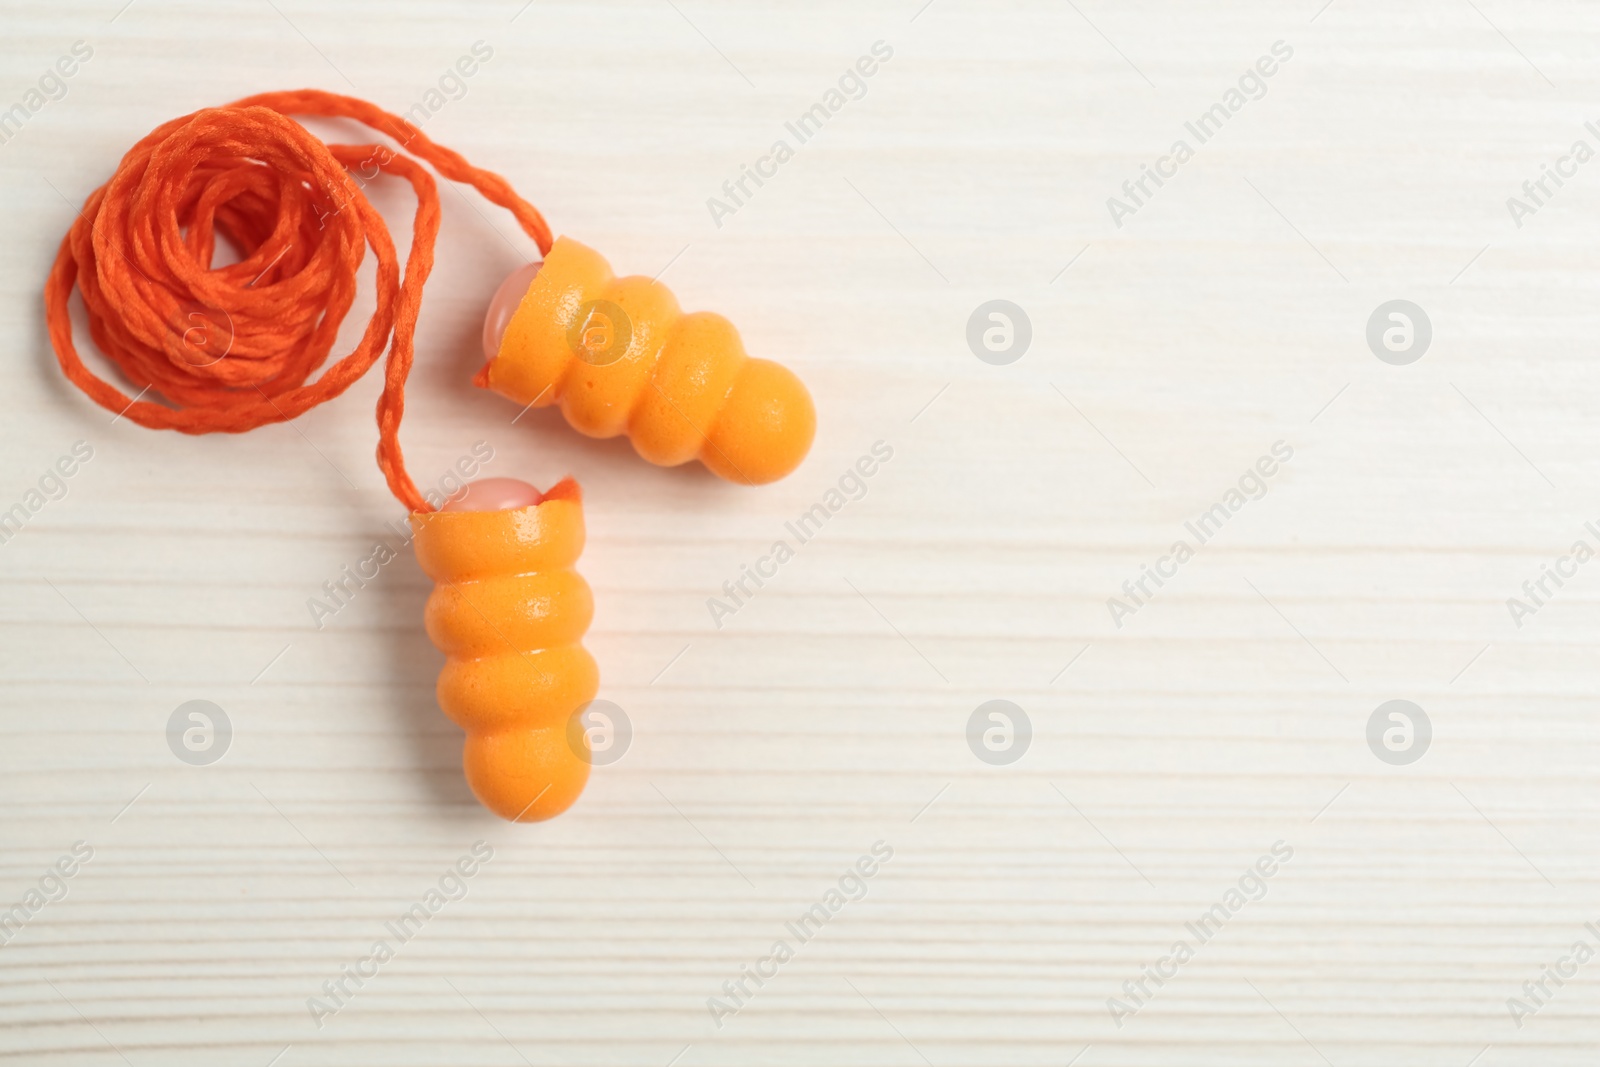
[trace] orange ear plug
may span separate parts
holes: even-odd
[[[809,449],[815,432],[815,412],[807,388],[784,365],[747,356],[733,323],[709,311],[683,314],[669,288],[645,277],[616,278],[604,257],[574,240],[558,237],[542,264],[515,272],[500,289],[485,321],[485,354],[489,362],[474,380],[524,406],[559,405],[567,421],[584,435],[604,438],[626,433],[642,458],[670,467],[697,458],[720,477],[747,485],[771,482],[795,470]]]
[[[542,496],[531,486],[508,479],[490,479],[470,485],[464,497],[438,512],[411,515],[417,562],[436,584],[424,616],[428,635],[447,658],[436,689],[440,708],[468,732],[462,761],[467,782],[483,806],[508,820],[541,821],[566,810],[582,791],[589,774],[585,734],[568,730],[572,714],[597,695],[597,665],[580,643],[593,615],[590,589],[572,567],[582,551],[585,533],[579,487],[568,478]]]

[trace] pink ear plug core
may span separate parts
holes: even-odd
[[[495,511],[522,508],[542,503],[543,495],[537,488],[525,482],[510,478],[497,477],[478,480],[467,484],[464,491],[449,501],[441,510],[448,512]]]
[[[508,275],[494,294],[485,317],[482,336],[482,342],[486,361],[492,361],[497,357],[505,331],[523,298],[542,265],[541,261],[531,263],[518,268]]]

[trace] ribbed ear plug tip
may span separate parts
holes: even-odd
[[[564,236],[556,240],[542,264],[510,276],[492,300],[483,331],[487,364],[474,380],[526,407],[559,406],[568,423],[586,435],[603,438],[626,434],[642,458],[667,467],[698,459],[722,478],[745,484],[761,484],[781,478],[796,468],[809,450],[815,431],[815,410],[804,384],[782,364],[749,357],[732,322],[711,312],[683,313],[671,291],[651,278],[615,276],[603,256]]]
[[[447,657],[435,690],[440,708],[466,732],[462,766],[469,786],[483,805],[503,818],[526,822],[547,819],[570,807],[584,788],[592,761],[587,732],[570,729],[573,715],[595,698],[600,683],[596,663],[581,643],[592,618],[592,591],[575,569],[585,538],[581,494],[570,478],[545,493],[516,479],[494,478],[474,482],[442,511],[411,515],[417,560],[435,584],[424,614],[428,636]]]

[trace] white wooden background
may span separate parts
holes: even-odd
[[[0,1061],[31,1064],[1121,1065],[1588,1065],[1600,1040],[1600,962],[1590,963],[1519,1030],[1505,1004],[1600,919],[1596,565],[1517,630],[1504,603],[1598,518],[1600,162],[1590,164],[1519,230],[1504,203],[1600,118],[1600,6],[1544,0],[898,3],[386,3],[5,0],[0,6],[0,107],[10,106],[77,39],[95,50],[68,88],[2,146],[0,510],[14,504],[77,439],[95,456],[0,554],[0,908],[15,904],[78,839],[95,858],[0,951]],[[74,209],[140,135],[169,117],[266,89],[319,86],[407,109],[478,39],[495,53],[426,131],[508,178],[552,220],[626,271],[665,274],[685,305],[729,314],[754,352],[788,361],[814,390],[820,430],[808,462],[786,482],[754,491],[638,462],[624,442],[595,443],[468,385],[488,294],[532,248],[503,213],[449,192],[402,438],[424,485],[483,439],[496,450],[486,474],[584,483],[602,691],[632,718],[633,746],[557,821],[513,828],[481,812],[460,780],[460,734],[433,706],[438,657],[420,629],[427,582],[403,556],[319,633],[305,601],[402,515],[372,464],[376,375],[291,427],[196,439],[115,423],[60,379],[42,327],[40,285]],[[1295,458],[1144,610],[1114,629],[1104,602],[1280,438]],[[319,1031],[305,1004],[479,838],[496,850],[482,874]],[[705,603],[880,438],[895,456],[751,604],[716,630]],[[1295,56],[1150,204],[1116,229],[1104,202],[1281,38]],[[717,1029],[706,1004],[880,838],[895,857],[738,1015]],[[1105,1005],[1280,838],[1295,857],[1141,1012],[1116,1028]],[[704,203],[880,39],[894,58],[721,229]],[[991,768],[966,747],[967,716],[993,697],[1023,705],[1036,733],[1020,763]],[[1389,367],[1366,349],[1366,317],[1395,297],[1426,308],[1435,338],[1420,363]],[[236,733],[224,760],[192,768],[167,750],[167,716],[193,698],[225,707]],[[1426,708],[1435,739],[1416,765],[1380,763],[1363,737],[1371,710],[1395,697]],[[967,350],[967,316],[994,297],[1025,308],[1035,339],[1018,363],[988,366]],[[409,201],[383,187],[375,194],[403,240]]]

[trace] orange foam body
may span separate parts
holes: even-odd
[[[574,240],[558,237],[506,328],[499,351],[476,380],[522,405],[559,406],[571,426],[594,438],[627,434],[639,455],[657,465],[674,466],[697,458],[721,478],[759,485],[782,477],[800,465],[815,433],[815,412],[810,395],[798,378],[782,364],[747,356],[733,323],[709,311],[684,314],[669,288],[643,276],[616,278],[604,257]]]
[[[510,510],[413,513],[411,518],[417,562],[436,584],[426,607],[426,632],[448,659],[437,684],[439,707],[468,733],[463,758],[466,780],[482,804],[503,818],[527,822],[548,819],[570,807],[587,782],[590,764],[577,747],[588,744],[583,731],[568,731],[571,714],[595,697],[599,682],[597,665],[580,642],[592,619],[592,595],[586,582],[573,568],[584,546],[585,530],[578,484],[569,479],[552,488],[540,504]]]

